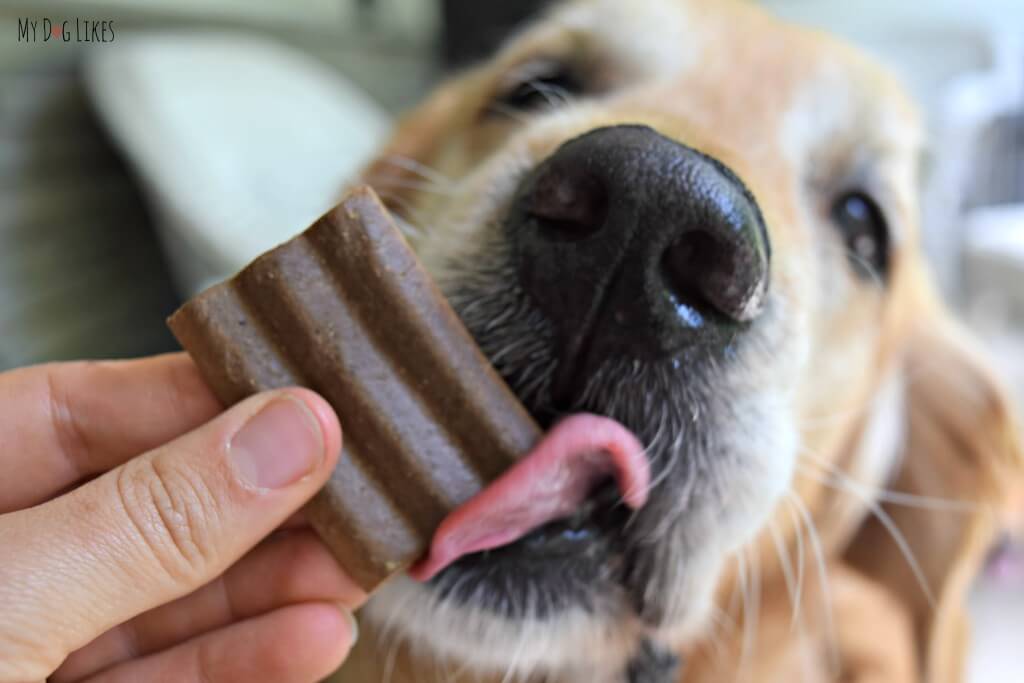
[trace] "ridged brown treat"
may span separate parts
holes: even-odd
[[[168,320],[170,327],[220,399],[230,405],[258,391],[287,386],[306,386],[322,394],[339,414],[344,432],[344,452],[327,485],[307,507],[310,519],[342,566],[367,591],[417,559],[425,551],[433,532],[447,514],[504,471],[540,438],[539,428],[496,373],[405,242],[373,191],[361,187],[299,236],[261,256],[231,280],[212,287],[188,302]]]

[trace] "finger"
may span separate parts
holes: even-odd
[[[0,404],[6,407],[0,415],[0,468],[11,475],[0,488],[0,513],[21,509],[47,500],[76,482],[119,465],[126,460],[177,437],[213,418],[223,408],[203,382],[189,356],[180,353],[133,361],[57,363],[21,369],[0,375]]]
[[[317,601],[343,605],[354,610],[366,600],[365,594],[342,570],[314,533],[307,530],[273,537],[259,546],[219,578],[195,592],[169,604],[150,611],[108,632],[82,649],[72,654],[49,680],[59,683],[63,681],[76,681],[118,663],[166,649],[198,635],[287,605]]]
[[[160,653],[118,665],[89,679],[89,683],[136,683],[140,681],[173,681],[205,683],[249,683],[253,681],[273,681],[277,683],[313,683],[322,679],[340,667],[356,635],[353,620],[338,606],[321,602],[285,607],[197,638]]]
[[[23,653],[47,664],[46,676],[67,656],[109,629],[145,611],[185,595],[216,578],[313,495],[326,480],[340,450],[341,435],[336,417],[324,400],[307,390],[295,389],[264,394],[246,400],[202,428],[135,459],[50,503],[0,517],[0,545],[7,555],[0,565],[0,604],[14,608],[0,624],[0,643],[8,635]]]

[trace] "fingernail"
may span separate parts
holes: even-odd
[[[339,608],[344,616],[349,622],[350,634],[350,641],[349,646],[352,647],[357,643],[359,636],[359,626],[358,621],[351,610],[345,604],[338,604]]]
[[[310,410],[297,398],[285,395],[270,402],[248,421],[232,440],[229,451],[241,477],[246,483],[256,488],[271,489],[283,488],[300,480],[315,470],[324,456],[324,440],[319,423]]]

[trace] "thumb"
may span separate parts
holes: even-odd
[[[132,460],[85,485],[42,506],[0,516],[0,605],[4,605],[5,617],[0,623],[0,680],[45,678],[71,653],[109,629],[145,611],[186,594],[215,578],[310,498],[325,483],[340,451],[341,435],[335,414],[321,398],[306,390],[294,389],[263,394],[246,400],[198,430]],[[3,671],[12,663],[17,671]]]

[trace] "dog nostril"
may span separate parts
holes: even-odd
[[[763,265],[757,248],[740,239],[733,245],[716,236],[701,230],[693,230],[685,233],[663,253],[662,273],[669,290],[677,302],[680,313],[687,322],[694,326],[701,324],[705,315],[714,310],[736,322],[747,322],[758,314],[763,296]]]
[[[642,125],[619,125],[595,129],[565,142],[522,178],[509,207],[504,225],[515,262],[518,284],[547,324],[558,351],[557,370],[544,390],[543,403],[553,420],[578,406],[589,386],[588,381],[607,359],[678,359],[692,351],[726,351],[733,338],[761,314],[769,300],[770,241],[757,201],[739,177],[718,161]]]
[[[665,282],[684,320],[692,326],[698,326],[703,323],[703,316],[715,308],[707,295],[709,277],[713,276],[717,279],[722,276],[712,275],[720,271],[730,271],[732,267],[726,250],[720,247],[714,238],[704,232],[692,231],[683,234],[664,254],[662,260],[662,271]]]
[[[599,180],[585,173],[562,172],[552,169],[537,179],[526,205],[526,212],[540,224],[550,238],[560,238],[570,240],[581,239],[592,234],[601,228],[606,219],[608,204],[607,190]]]

